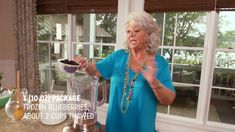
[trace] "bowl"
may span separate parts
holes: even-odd
[[[72,60],[66,59],[58,59],[59,68],[62,72],[71,73],[75,73],[77,70],[79,66],[79,64]]]
[[[5,90],[6,91],[3,91],[0,95],[0,108],[4,107],[5,105],[8,101],[10,97],[10,93],[9,92]]]

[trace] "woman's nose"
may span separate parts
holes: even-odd
[[[130,36],[135,36],[135,32],[131,31],[130,32]]]

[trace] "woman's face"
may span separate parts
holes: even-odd
[[[127,35],[128,47],[131,49],[145,49],[146,47],[146,43],[148,35],[148,33],[146,32],[140,27],[134,24],[130,23],[128,26],[126,31]]]

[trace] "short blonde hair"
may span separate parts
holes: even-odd
[[[152,16],[152,15],[149,14],[145,12],[133,12],[128,15],[128,19],[126,23],[126,31],[131,22],[132,23],[136,24],[134,25],[140,26],[143,30],[149,34],[148,40],[147,41],[147,45],[150,50],[155,53],[157,52],[160,44],[160,37],[159,32],[160,34],[160,29],[158,25]],[[126,37],[125,48],[128,49],[128,46],[127,39]]]

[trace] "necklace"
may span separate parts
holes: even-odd
[[[124,84],[123,95],[122,93],[121,108],[121,113],[125,113],[124,114],[128,111],[129,106],[133,93],[134,83],[138,76],[139,76],[140,72],[140,71],[136,73],[135,73],[134,77],[130,80],[130,85],[129,83],[130,89],[129,87],[129,92],[127,92],[127,88],[129,79],[129,72],[130,58],[130,54],[129,52],[128,57],[127,64],[125,72]],[[147,59],[148,55],[147,55],[144,61],[141,65],[141,67],[144,67],[145,64]],[[124,101],[126,100],[126,104]],[[124,102],[125,103],[125,107],[124,104]]]

